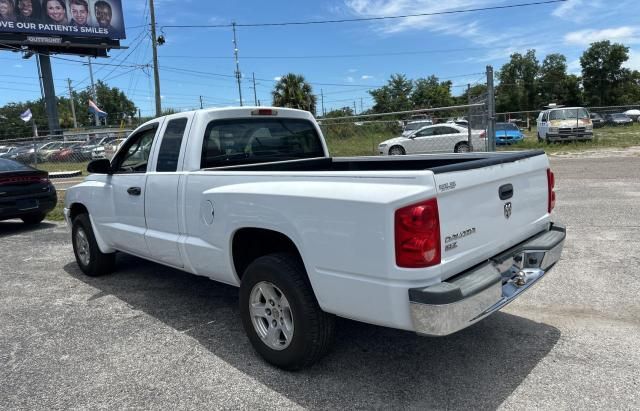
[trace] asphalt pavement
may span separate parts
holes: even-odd
[[[562,260],[547,277],[506,309],[455,335],[439,338],[423,338],[410,333],[340,319],[333,351],[315,367],[298,373],[283,372],[264,363],[252,350],[239,321],[237,292],[234,288],[121,254],[114,275],[88,279],[75,265],[67,229],[60,223],[46,223],[30,229],[17,222],[0,223],[0,409],[196,409],[215,408],[271,409],[294,408],[331,409],[640,409],[640,286],[637,269],[640,264],[640,156],[553,159],[552,165],[556,174],[558,202],[554,219],[567,225],[568,235]]]

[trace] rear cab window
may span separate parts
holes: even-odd
[[[160,149],[158,155],[156,169],[157,172],[176,172],[178,167],[178,161],[184,135],[187,127],[188,118],[183,118],[172,119],[168,122],[162,137]]]
[[[306,119],[283,118],[240,118],[234,119],[213,120],[207,126],[204,137],[201,158],[201,168],[211,168],[263,162],[292,160],[308,158],[325,157],[321,139],[313,123]]]

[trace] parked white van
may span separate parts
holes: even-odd
[[[549,108],[541,112],[537,119],[537,133],[538,141],[550,142],[580,140],[593,140],[593,126],[589,111],[582,107],[573,107],[549,106]]]

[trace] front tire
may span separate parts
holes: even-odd
[[[333,340],[334,330],[334,317],[322,311],[318,304],[301,261],[290,254],[279,253],[259,257],[246,269],[240,287],[240,312],[244,328],[253,347],[267,362],[285,370],[298,370],[312,365],[327,353]]]
[[[74,218],[72,225],[72,238],[73,248],[77,264],[83,272],[88,276],[94,277],[104,275],[113,271],[115,264],[115,253],[102,253],[99,248],[93,231],[88,214],[80,214]]]
[[[400,146],[394,146],[389,149],[389,155],[405,155],[406,153],[404,148]]]

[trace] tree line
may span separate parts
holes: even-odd
[[[35,122],[41,131],[46,132],[48,127],[47,115],[43,98],[36,100],[17,103],[10,103],[0,108],[0,138],[11,138],[32,136],[32,125],[24,122],[20,119],[20,114],[24,113],[27,109],[31,110]],[[108,121],[112,124],[119,124],[124,117],[136,117],[137,109],[134,103],[126,96],[124,92],[103,82],[98,80],[95,87],[100,109],[108,113]],[[90,90],[72,92],[78,127],[86,128],[94,125],[94,116],[88,112],[88,102],[93,99]],[[70,129],[74,127],[70,96],[58,96],[57,105],[61,129]]]
[[[640,72],[622,67],[629,59],[629,48],[621,44],[602,41],[592,43],[580,58],[581,75],[569,74],[567,60],[564,55],[558,53],[548,54],[540,64],[535,50],[512,54],[509,61],[496,72],[496,112],[512,112],[537,110],[550,103],[580,106],[607,106],[640,104]],[[454,95],[452,81],[442,81],[434,75],[413,80],[400,73],[391,75],[385,86],[368,91],[374,102],[373,107],[362,114],[397,112],[467,104],[468,98],[482,96],[487,90],[486,84],[476,84],[458,96]],[[290,73],[280,79],[272,92],[274,106],[298,108],[316,113],[317,97],[302,75]],[[355,114],[350,106],[328,112],[325,117],[335,117]]]

